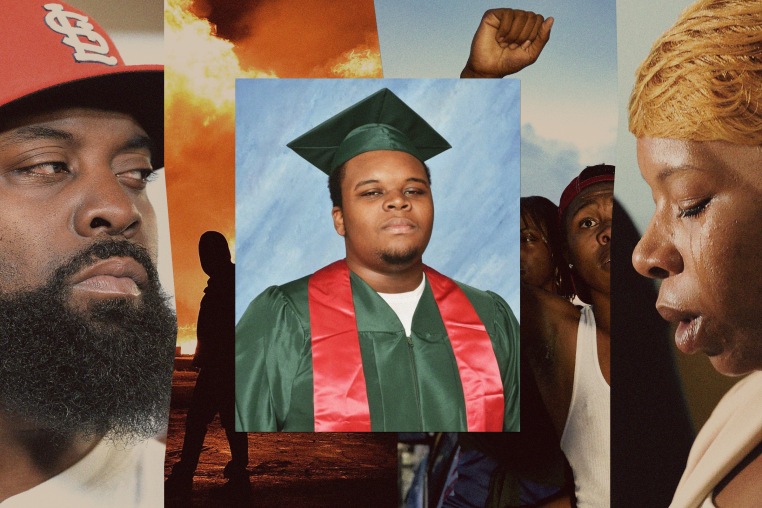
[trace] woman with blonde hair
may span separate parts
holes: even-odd
[[[733,376],[748,375],[723,398],[696,439],[671,507],[757,506],[762,492],[762,327],[762,258],[758,253],[762,246],[762,3],[758,0],[700,0],[682,13],[676,24],[659,38],[637,72],[635,86],[630,101],[630,130],[637,138],[637,156],[642,175],[651,188],[656,207],[649,226],[633,254],[633,265],[642,275],[661,280],[657,308],[662,317],[676,324],[675,341],[684,353],[705,352],[717,372]]]

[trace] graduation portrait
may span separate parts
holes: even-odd
[[[519,83],[513,80],[238,80],[236,84],[236,322],[236,427],[242,431],[519,431],[518,293]]]

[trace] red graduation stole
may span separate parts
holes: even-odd
[[[348,267],[345,260],[340,260],[317,271],[310,278],[308,286],[313,372],[315,432],[350,432],[371,431],[371,423]],[[501,377],[491,341],[482,322],[467,297],[454,281],[424,265],[424,270],[444,323],[458,367],[465,400],[468,431],[502,432],[504,410],[504,397]]]

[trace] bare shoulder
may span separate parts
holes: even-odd
[[[576,332],[580,315],[579,309],[568,301],[556,295],[540,289],[522,284],[521,293],[521,317],[522,343],[539,343],[576,341]]]
[[[549,374],[554,371],[553,377],[557,377],[563,370],[573,369],[578,324],[580,313],[579,309],[567,300],[543,290],[529,286],[522,285],[521,294],[521,339],[522,347],[534,369]]]

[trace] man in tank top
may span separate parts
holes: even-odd
[[[565,241],[565,254],[571,268],[577,296],[586,304],[581,310],[564,299],[527,285],[522,285],[522,347],[526,348],[543,399],[574,475],[577,506],[608,506],[610,485],[610,388],[610,253],[614,166],[602,164],[585,168],[567,187],[560,198],[559,215]]]

